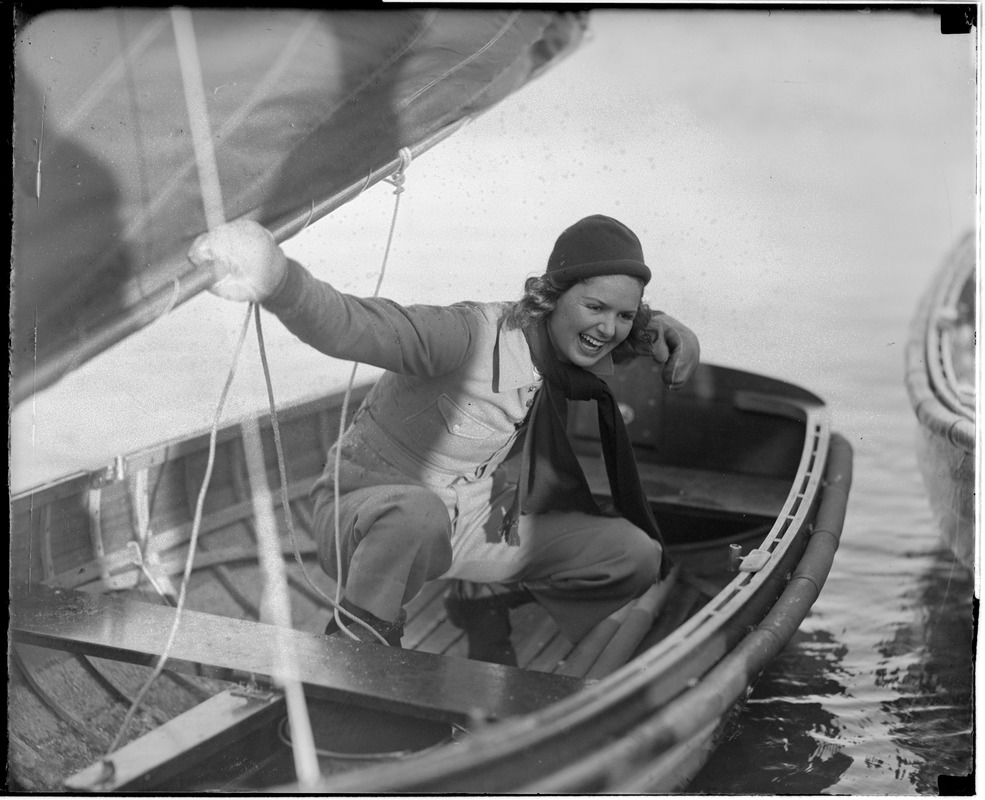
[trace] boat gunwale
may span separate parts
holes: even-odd
[[[117,456],[104,466],[79,470],[18,491],[11,498],[12,513],[23,511],[23,506],[34,508],[88,489],[121,481],[138,471],[168,463],[182,457],[206,450],[212,432],[207,427],[152,444]],[[341,411],[346,390],[342,389],[326,394],[312,394],[277,409],[278,422],[283,423],[312,416]],[[240,425],[238,420],[230,420],[219,427],[216,434],[216,446],[236,440],[240,437]],[[372,386],[372,381],[354,386],[351,395],[352,405],[359,403]],[[273,426],[269,412],[265,406],[254,414],[262,431]],[[356,410],[352,406],[350,414]]]
[[[723,721],[722,716],[750,690],[750,674],[755,678],[787,643],[803,622],[820,593],[828,575],[840,542],[851,481],[852,452],[847,440],[837,434],[831,434],[830,460],[825,463],[822,493],[815,518],[817,524],[784,591],[761,622],[703,678],[698,690],[679,697],[621,738],[590,757],[605,766],[610,775],[621,767],[639,767],[635,771],[621,777],[605,789],[614,793],[669,792],[679,787],[682,773],[676,772],[673,779],[667,774],[672,765],[690,758],[694,765],[688,780],[705,761],[699,756],[695,758],[693,751],[702,742],[714,737]],[[639,766],[669,727],[678,735],[670,750],[660,753],[655,761]],[[711,694],[720,714],[702,716],[691,712],[691,707],[702,702],[698,693]],[[574,791],[574,785],[559,785],[554,774],[537,787],[537,791],[560,793]],[[821,544],[822,532],[834,538],[833,546]],[[837,531],[825,529],[824,523],[837,527]],[[590,763],[581,770],[590,771]],[[663,776],[658,784],[654,776]],[[784,635],[776,635],[779,627]],[[794,583],[799,577],[804,583]]]

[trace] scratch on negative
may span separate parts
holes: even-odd
[[[38,149],[36,175],[36,198],[38,205],[40,205],[41,189],[42,163],[42,153],[46,104],[46,92],[43,96],[41,116],[41,124],[39,137],[37,141],[38,145]]]

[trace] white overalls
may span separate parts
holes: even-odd
[[[357,298],[340,293],[291,261],[286,281],[265,304],[299,338],[326,354],[387,369],[365,399],[342,442],[339,515],[345,597],[383,620],[395,620],[402,605],[415,596],[429,579],[458,578],[479,583],[522,583],[553,616],[569,640],[577,641],[598,622],[649,587],[657,578],[661,557],[660,546],[626,519],[563,511],[520,517],[519,547],[509,547],[498,532],[515,492],[505,469],[498,469],[513,449],[541,379],[535,371],[523,333],[502,323],[510,303],[462,303],[449,306],[400,306],[388,300]],[[337,578],[334,527],[333,448],[325,472],[313,488],[316,533],[323,570]],[[611,360],[605,359],[597,372],[612,371]]]

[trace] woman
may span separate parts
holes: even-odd
[[[469,632],[470,657],[515,664],[509,637],[508,607],[530,596],[547,609],[569,640],[576,642],[597,623],[651,586],[666,567],[658,530],[643,495],[622,420],[601,376],[612,371],[613,357],[648,356],[664,364],[663,379],[672,389],[684,383],[698,363],[697,337],[674,319],[649,310],[641,296],[650,276],[638,238],[621,222],[598,214],[575,223],[559,236],[542,277],[529,279],[520,302],[461,303],[450,306],[401,306],[385,299],[360,299],[340,293],[285,256],[266,229],[240,220],[197,238],[188,256],[218,276],[211,291],[227,299],[259,301],[301,339],[325,354],[385,368],[341,440],[339,531],[335,534],[334,448],[314,489],[315,531],[322,568],[344,585],[343,607],[394,646],[401,642],[404,605],[431,579],[454,578],[466,586],[489,586],[490,600],[459,592],[449,603],[450,618]],[[603,513],[592,498],[564,431],[566,400],[596,398],[616,513]],[[499,466],[521,446],[520,477],[516,485]],[[373,634],[353,624],[350,630],[361,639]],[[336,542],[341,549],[342,576],[337,576]]]

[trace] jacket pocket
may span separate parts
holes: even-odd
[[[496,431],[474,416],[465,411],[446,395],[442,394],[438,396],[436,403],[439,412],[449,433],[456,436],[469,439],[485,439],[493,435]]]

